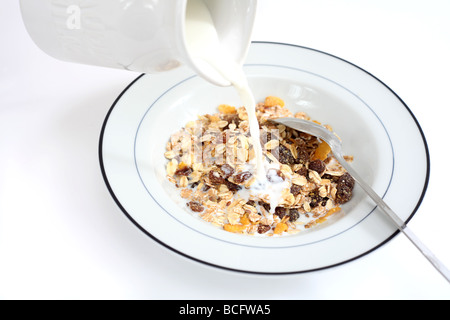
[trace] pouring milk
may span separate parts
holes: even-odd
[[[252,186],[250,192],[255,195],[260,194],[265,194],[269,195],[272,214],[281,199],[281,194],[286,185],[282,180],[274,183],[271,177],[269,182],[267,175],[267,170],[274,167],[266,161],[263,155],[260,139],[259,125],[256,114],[256,101],[251,91],[245,74],[242,67],[232,60],[227,54],[226,50],[222,49],[216,29],[210,13],[203,0],[188,0],[186,15],[186,38],[188,49],[192,57],[200,63],[206,63],[231,83],[237,91],[247,112],[251,137],[255,155],[256,167],[253,173],[257,180]]]

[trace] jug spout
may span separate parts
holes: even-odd
[[[175,0],[171,1],[149,0],[92,0],[88,2],[83,0],[20,0],[21,12],[26,29],[37,46],[52,57],[60,60],[97,66],[123,69],[143,73],[154,73],[165,72],[185,64],[205,79],[217,85],[224,86],[231,84],[193,53],[191,37],[186,27],[192,17],[191,10],[199,1],[206,6],[212,20],[221,48],[238,64],[243,64],[251,41],[251,34],[255,17],[257,0]]]
[[[199,74],[211,82],[221,86],[227,86],[231,83],[217,70],[224,68],[223,64],[228,64],[232,67],[234,66],[241,67],[246,57],[251,42],[251,38],[256,12],[256,0],[188,0],[186,4],[185,20],[183,24],[182,40],[183,48],[189,64]],[[220,68],[216,68],[218,64],[222,64]]]

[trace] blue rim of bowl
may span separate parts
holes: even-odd
[[[376,246],[359,255],[347,260],[334,264],[313,269],[296,271],[282,272],[264,272],[244,270],[230,268],[204,261],[186,254],[168,245],[151,234],[138,223],[133,218],[127,211],[121,203],[110,184],[104,167],[103,148],[103,140],[108,121],[111,114],[117,104],[128,90],[146,74],[141,74],[124,89],[116,99],[107,113],[101,129],[99,141],[99,159],[101,171],[105,184],[109,192],[116,204],[130,221],[140,230],[156,242],[179,255],[193,261],[212,267],[224,270],[246,274],[267,275],[285,275],[307,273],[331,268],[345,264],[358,259],[376,250],[394,238],[400,231],[396,230],[391,236]],[[393,94],[401,103],[408,112],[416,125],[419,132],[422,138],[427,163],[425,180],[422,192],[415,207],[405,223],[407,224],[413,217],[419,208],[425,196],[428,187],[430,175],[430,156],[428,144],[424,133],[417,119],[413,113],[403,100],[389,87],[382,81],[369,72],[354,64],[348,61],[329,53],[315,49],[298,45],[284,43],[260,41],[255,41],[251,44],[264,44],[293,47],[311,51],[328,56],[350,65],[362,71],[381,84]]]

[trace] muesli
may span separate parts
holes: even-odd
[[[267,192],[254,188],[257,182],[253,174],[255,154],[249,132],[248,116],[244,107],[237,108],[229,105],[220,105],[216,114],[200,115],[197,120],[188,122],[182,129],[172,135],[167,143],[165,156],[168,161],[166,166],[167,178],[179,189],[189,211],[213,225],[230,232],[246,234],[271,236],[297,233],[321,223],[341,210],[341,206],[352,198],[354,180],[336,160],[327,144],[315,137],[272,122],[271,119],[283,117],[295,117],[317,122],[302,112],[294,114],[286,107],[284,101],[277,97],[270,96],[256,106],[256,112],[260,128],[260,138],[266,163],[267,180],[279,193]],[[352,157],[346,156],[346,161],[353,161]],[[331,130],[330,125],[324,126]]]

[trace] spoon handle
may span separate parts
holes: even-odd
[[[335,157],[339,162],[377,205],[391,220],[396,226],[416,247],[443,276],[450,282],[450,272],[441,261],[438,260],[435,256],[406,225],[404,222],[384,201],[359,175],[343,158],[342,156],[334,152]]]

